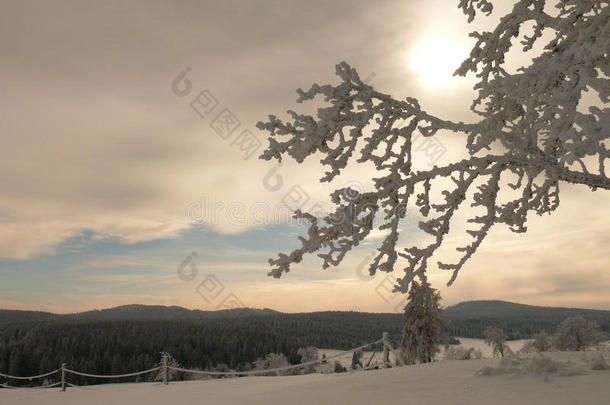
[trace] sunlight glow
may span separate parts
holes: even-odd
[[[418,73],[420,81],[427,86],[433,88],[437,88],[446,87],[454,84],[461,78],[452,76],[454,72],[468,55],[468,51],[467,47],[448,38],[440,38],[428,38],[416,46],[413,52],[409,55],[411,67]]]

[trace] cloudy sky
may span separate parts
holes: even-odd
[[[314,159],[302,165],[257,160],[266,142],[264,134],[256,129],[255,122],[288,109],[309,109],[296,103],[295,89],[317,83],[337,83],[334,66],[343,59],[359,70],[361,77],[376,88],[397,98],[417,97],[424,108],[446,119],[469,121],[475,118],[469,110],[474,79],[450,77],[470,48],[469,31],[492,27],[511,1],[499,1],[493,16],[468,25],[454,1],[334,1],[234,0],[164,2],[112,1],[0,2],[0,107],[3,113],[0,122],[0,308],[29,309],[68,312],[133,303],[175,305],[209,310],[235,303],[292,312],[330,309],[393,312],[402,299],[389,293],[393,280],[384,273],[370,278],[363,271],[380,239],[372,238],[355,251],[338,267],[322,271],[318,258],[310,256],[279,280],[267,277],[267,258],[299,246],[298,238],[306,229],[290,221],[286,206],[298,202],[305,210],[317,203],[328,204],[328,192],[347,183],[366,190],[374,173],[372,168],[354,168],[328,187],[317,182],[325,172]],[[429,277],[448,305],[471,299],[503,299],[525,303],[610,309],[610,277],[607,260],[610,254],[609,193],[576,186],[563,186],[561,207],[551,216],[530,218],[528,234],[515,234],[497,226],[451,288],[444,287],[450,274],[433,268]],[[232,134],[217,126],[217,115],[229,112],[238,125]],[[459,145],[439,138],[446,151],[435,164],[447,163]],[[451,252],[462,241],[450,238],[445,249]],[[529,57],[517,55],[514,63],[526,63]]]

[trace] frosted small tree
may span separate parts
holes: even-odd
[[[170,354],[166,352],[161,352],[161,362],[156,366],[161,367],[158,373],[154,376],[155,381],[164,381],[164,372],[167,372],[167,376],[168,381],[170,381],[177,378],[178,371],[169,368],[176,368],[180,368],[180,363]],[[168,369],[166,371],[163,367],[165,365]],[[162,360],[165,358],[166,363],[164,364]]]
[[[298,349],[297,353],[301,358],[301,363],[304,363],[312,361],[318,360],[319,356],[317,347],[303,347]],[[312,373],[316,372],[316,365],[314,364],[305,367],[304,372],[307,373]]]
[[[596,322],[586,320],[582,317],[578,316],[567,318],[561,323],[555,336],[555,343],[560,350],[569,350],[578,351],[585,350],[587,347],[598,344],[602,339],[602,334]]]
[[[290,365],[286,357],[283,353],[270,353],[265,356],[264,363],[264,369],[272,369],[285,367]],[[286,375],[292,371],[288,370],[284,370],[279,372],[279,375]],[[275,375],[273,374],[267,374],[270,375]]]
[[[533,336],[533,340],[532,345],[534,349],[538,352],[544,352],[550,350],[552,346],[552,342],[551,337],[546,331],[541,331],[543,332],[538,333]]]
[[[494,357],[500,356],[504,357],[505,345],[504,343],[506,339],[504,332],[501,328],[495,327],[490,326],[484,330],[485,343],[492,347]]]
[[[608,107],[610,66],[610,8],[606,0],[518,0],[492,32],[472,32],[475,43],[468,57],[456,71],[456,75],[476,74],[476,96],[470,108],[481,118],[469,123],[448,121],[425,111],[415,98],[398,99],[378,91],[362,81],[354,68],[344,62],[337,65],[336,72],[341,81],[338,85],[312,85],[308,91],[297,89],[299,103],[321,97],[327,105],[318,109],[316,116],[287,111],[292,120],[283,121],[273,115],[256,127],[269,133],[269,146],[260,158],[267,160],[291,157],[300,163],[315,154],[329,171],[319,180],[330,183],[349,165],[374,165],[377,171],[373,189],[360,192],[349,187],[338,188],[330,195],[336,210],[319,218],[307,212],[296,211],[294,216],[310,223],[307,236],[299,238],[303,246],[269,261],[273,278],[289,272],[292,264],[301,262],[304,255],[318,251],[324,268],[339,265],[347,253],[377,230],[386,233],[369,268],[370,274],[393,271],[398,265],[404,269],[395,286],[395,292],[407,293],[411,282],[416,278],[426,284],[428,267],[449,232],[451,220],[467,201],[474,212],[467,221],[473,226],[465,232],[472,239],[457,249],[459,256],[455,261],[437,261],[437,267],[450,272],[448,285],[452,284],[465,264],[475,253],[493,226],[501,224],[518,233],[527,232],[526,221],[530,214],[550,214],[559,206],[560,184],[569,183],[586,186],[593,190],[610,188],[605,165],[609,157],[610,111]],[[413,141],[443,133],[465,141],[464,158],[443,166],[417,167],[414,161]],[[522,51],[528,51],[545,38],[550,38],[535,58],[512,74],[506,69],[507,54],[521,34]],[[420,217],[418,227],[431,241],[401,247],[399,233],[409,208]],[[493,8],[490,0],[460,0],[458,6],[472,22],[478,12],[489,14]],[[590,107],[580,102],[585,91],[598,99]]]
[[[443,339],[442,329],[443,315],[440,305],[440,295],[435,289],[431,288],[430,284],[425,282],[420,285],[415,279],[411,284],[411,288],[408,295],[408,302],[404,311],[405,323],[401,345],[403,359],[406,364],[424,363],[431,362],[435,356],[440,350],[440,344]]]

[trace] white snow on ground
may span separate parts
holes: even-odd
[[[484,366],[499,367],[502,360],[495,359],[440,361],[432,363],[388,369],[326,375],[314,374],[299,376],[269,377],[253,377],[172,383],[168,386],[146,383],[101,385],[82,388],[70,388],[65,393],[55,389],[38,390],[32,389],[12,390],[0,389],[0,404],[38,405],[107,405],[140,404],[153,405],[204,404],[253,404],[285,405],[290,404],[419,404],[469,404],[538,404],[560,405],[567,404],[610,404],[610,370],[593,371],[583,360],[583,356],[591,357],[598,353],[554,352],[547,355],[553,359],[561,361],[571,361],[571,368],[579,371],[563,377],[553,373],[548,377],[524,374],[519,375],[509,374],[490,376],[476,375]],[[610,361],[610,353],[606,352],[606,359]]]

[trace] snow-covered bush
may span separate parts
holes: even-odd
[[[263,359],[259,358],[252,363],[252,369],[257,370],[261,370],[266,368],[266,363],[265,359]]]
[[[265,356],[265,368],[275,368],[284,367],[289,365],[289,362],[287,360],[285,355],[281,353],[270,353]]]
[[[285,355],[281,353],[270,353],[265,356],[265,369],[271,369],[285,367],[290,365]],[[291,369],[286,371],[280,371],[279,374],[282,375],[287,375],[291,373]]]
[[[584,350],[588,347],[598,344],[602,340],[603,336],[596,322],[592,321],[587,321],[582,317],[578,316],[565,319],[561,324],[554,338],[555,344],[559,350]]]
[[[334,363],[334,372],[337,373],[342,373],[347,371],[345,367],[339,362],[341,361],[336,360]]]
[[[445,350],[444,355],[444,360],[463,360],[478,359],[482,358],[482,352],[479,350],[472,347],[468,349],[458,346],[450,346]]]
[[[318,349],[315,347],[304,347],[298,349],[297,353],[301,358],[301,363],[304,363],[316,360],[319,358]],[[314,364],[305,367],[303,371],[306,373],[316,373],[316,365]]]
[[[590,369],[593,370],[606,370],[610,368],[606,362],[605,358],[604,357],[601,353],[597,353],[597,355],[593,357],[590,361]]]
[[[545,331],[541,331],[543,332],[538,333],[533,336],[533,340],[532,344],[534,349],[539,352],[543,352],[551,350],[552,346],[552,337]]]
[[[490,326],[485,329],[484,332],[485,343],[492,347],[494,357],[500,355],[504,357],[506,347],[504,343],[506,339],[504,332],[501,328]]]
[[[480,349],[476,349],[471,353],[470,358],[474,360],[483,358],[483,355],[481,350]]]
[[[230,367],[227,364],[223,363],[219,363],[214,367],[214,371],[226,373],[232,371]]]
[[[493,376],[505,374],[520,375],[527,375],[548,377],[549,375],[566,376],[583,373],[582,366],[571,362],[563,362],[554,360],[549,357],[539,356],[525,358],[513,357],[506,357],[501,359],[498,367],[484,366],[475,374],[483,376]]]
[[[517,355],[530,354],[536,351],[533,340],[529,340],[524,342],[521,348],[517,351]]]
[[[281,353],[268,353],[264,359],[257,359],[252,365],[254,370],[264,370],[285,367],[290,365],[285,355]],[[263,375],[273,376],[274,375],[288,375],[297,373],[301,372],[297,369],[293,369],[291,370],[284,370],[277,372],[273,371],[268,373],[260,373]]]
[[[553,361],[551,358],[543,356],[526,359],[522,361],[521,371],[529,374],[540,375],[555,373],[559,370],[559,366],[557,362]]]

